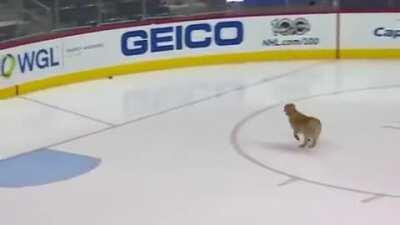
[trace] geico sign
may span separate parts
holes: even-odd
[[[214,44],[217,46],[225,46],[240,45],[243,41],[243,35],[244,31],[242,22],[238,21],[228,21],[224,22],[219,22],[214,25],[207,23],[198,23],[185,26],[168,26],[150,29],[149,31],[143,30],[137,30],[124,33],[121,39],[121,50],[123,54],[127,56],[140,55],[150,52],[162,52],[186,49],[206,48]]]
[[[394,29],[382,27],[381,27],[374,29],[374,35],[378,37],[390,37],[394,39],[400,37],[400,29]]]

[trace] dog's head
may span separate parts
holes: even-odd
[[[286,104],[284,107],[284,112],[288,115],[290,115],[294,113],[295,111],[296,113],[296,109],[294,104],[292,103],[288,103],[290,104]]]

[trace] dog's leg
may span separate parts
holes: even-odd
[[[308,142],[308,138],[306,137],[304,137],[303,143],[300,145],[299,146],[300,148],[304,148],[307,144]]]
[[[314,148],[316,146],[318,139],[318,137],[314,137],[316,138],[312,138],[311,145],[310,144],[309,148]]]
[[[295,131],[293,132],[295,139],[299,141],[300,139],[297,132]]]

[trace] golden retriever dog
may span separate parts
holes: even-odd
[[[307,146],[312,149],[316,145],[321,132],[321,123],[319,119],[313,117],[307,116],[296,110],[296,106],[292,103],[284,105],[284,111],[288,117],[290,125],[293,129],[293,133],[296,140],[300,140],[299,135],[301,133],[304,137],[303,143],[299,147],[303,148]]]

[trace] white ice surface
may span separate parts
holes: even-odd
[[[21,99],[8,100],[1,103],[0,121],[9,125],[0,127],[4,139],[0,151],[17,154],[74,137],[78,139],[51,148],[102,158],[102,164],[95,170],[83,176],[66,181],[38,187],[18,189],[0,189],[0,225],[69,225],[73,224],[116,225],[136,224],[145,225],[263,225],[267,224],[286,225],[378,225],[400,225],[400,198],[386,197],[367,203],[361,201],[375,196],[333,188],[338,186],[385,194],[400,195],[400,154],[397,148],[400,135],[400,87],[400,61],[320,61],[255,63],[164,71],[145,75],[137,75],[73,85],[35,93],[25,97],[87,116],[71,114]],[[294,100],[305,113],[320,117],[323,123],[321,142],[315,151],[298,150],[280,105]],[[331,185],[323,186],[300,181],[279,187],[288,177],[268,170],[247,160],[238,154],[231,142],[233,130],[238,123],[256,112],[273,105],[279,105],[248,120],[237,134],[237,140],[245,152],[261,163],[299,177]],[[108,127],[94,120],[106,121],[117,126],[106,131],[80,138],[78,136]],[[295,100],[320,94],[326,95],[299,101]],[[355,91],[373,87],[379,89]],[[214,98],[217,93],[225,93]]]

